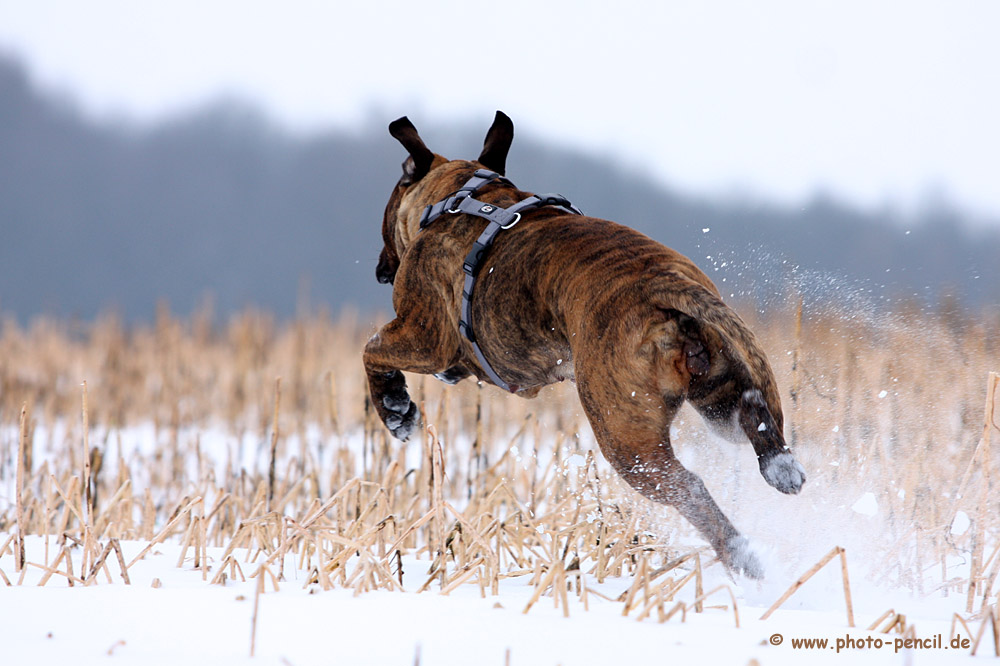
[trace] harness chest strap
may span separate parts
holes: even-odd
[[[496,236],[503,230],[513,227],[521,219],[521,212],[545,206],[557,206],[572,214],[582,215],[581,211],[559,194],[533,195],[507,208],[478,201],[471,196],[477,190],[494,181],[512,184],[509,180],[495,172],[480,168],[455,194],[425,209],[420,220],[420,228],[423,229],[443,214],[470,214],[486,219],[489,223],[474,243],[463,263],[464,280],[459,327],[461,332],[472,345],[474,353],[481,366],[494,384],[512,393],[517,391],[518,387],[507,384],[496,372],[486,358],[476,339],[471,323],[471,300],[478,272]]]

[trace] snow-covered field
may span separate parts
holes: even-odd
[[[692,410],[682,411],[670,436],[682,462],[701,476],[722,509],[749,539],[768,570],[762,582],[730,578],[675,510],[648,502],[622,483],[598,453],[571,387],[557,386],[530,402],[466,382],[451,388],[413,377],[410,386],[431,427],[404,444],[390,439],[364,409],[358,333],[317,319],[277,329],[263,317],[249,317],[212,336],[170,321],[126,335],[112,324],[97,325],[86,340],[45,327],[1,332],[0,379],[0,509],[0,664],[230,664],[645,664],[958,663],[995,658],[1000,538],[997,497],[1000,450],[984,445],[983,386],[992,357],[980,323],[957,332],[945,322],[900,323],[846,335],[833,329],[847,320],[818,321],[803,335],[788,339],[788,324],[758,325],[785,391],[786,433],[809,477],[800,496],[781,496],[762,480],[751,448],[713,440]],[[764,620],[765,613],[813,566],[837,547],[843,548]],[[90,377],[86,427],[77,377]],[[16,562],[18,526],[26,531],[24,570]],[[86,512],[82,490],[89,475],[94,509]],[[850,586],[850,625],[842,563]],[[273,379],[286,376],[281,401]],[[28,467],[18,482],[17,460]]]
[[[263,557],[242,548],[233,551],[241,572],[212,585],[225,555],[222,547],[207,547],[208,572],[195,567],[194,549],[187,549],[180,567],[180,536],[159,544],[128,569],[129,585],[123,582],[115,555],[89,584],[69,586],[65,576],[52,575],[39,587],[46,570],[29,564],[22,578],[15,574],[13,546],[0,556],[0,568],[12,585],[0,585],[0,641],[4,663],[239,664],[538,664],[679,663],[792,664],[849,659],[851,663],[966,663],[982,620],[952,626],[954,614],[965,617],[966,596],[948,588],[922,595],[887,582],[865,541],[878,539],[880,507],[872,493],[862,493],[853,506],[834,507],[828,526],[814,524],[804,506],[780,506],[787,498],[761,493],[749,467],[737,463],[746,477],[742,494],[757,499],[756,514],[775,512],[771,517],[754,520],[750,511],[739,512],[736,523],[753,536],[769,567],[766,581],[731,580],[718,565],[705,567],[702,590],[710,593],[701,612],[694,612],[695,585],[686,585],[664,611],[682,601],[686,607],[663,623],[655,610],[640,621],[641,603],[625,617],[620,596],[634,584],[629,574],[599,580],[591,573],[582,577],[590,592],[585,602],[570,589],[565,610],[549,591],[524,612],[536,590],[530,573],[500,579],[496,596],[474,578],[444,595],[436,582],[422,591],[431,563],[426,553],[402,557],[402,591],[375,590],[358,595],[348,587],[323,590],[294,554],[287,554],[277,588],[268,576],[261,595],[253,575]],[[824,554],[838,544],[845,546],[855,627],[849,626],[839,557],[832,560],[765,621],[760,618],[769,607]],[[153,429],[144,427],[119,433],[125,459],[151,454],[155,440]],[[30,536],[26,542],[26,562],[53,562],[59,537]],[[205,458],[224,460],[235,444],[220,433],[207,432],[199,439]],[[888,618],[874,631],[866,629],[890,609],[905,616],[905,630],[884,633]],[[132,540],[121,543],[125,561],[130,563],[150,541]],[[952,557],[945,579],[968,577],[968,562]],[[977,652],[981,656],[995,655],[992,630],[987,626]],[[687,529],[673,529],[673,539],[689,543],[688,551],[700,545]],[[969,525],[963,512],[951,530],[957,536]],[[827,639],[827,646],[799,644],[808,639]],[[781,544],[797,540],[801,546],[788,553]],[[693,569],[689,562],[675,572],[678,579]],[[903,640],[920,638],[920,646],[905,648]],[[656,523],[651,504],[641,514]],[[346,565],[349,570],[359,564],[356,555]],[[805,492],[803,503],[819,501]]]
[[[209,585],[189,563],[177,569],[178,545],[168,543],[130,569],[130,586],[117,579],[117,564],[110,567],[115,582],[100,579],[92,586],[68,588],[62,580],[37,587],[42,571],[30,569],[22,584],[0,590],[4,613],[0,634],[4,663],[114,663],[144,665],[188,663],[235,664],[413,664],[419,658],[421,664],[588,664],[669,662],[676,663],[796,664],[849,659],[851,663],[966,663],[970,647],[950,649],[951,614],[964,610],[960,595],[920,600],[904,594],[887,594],[855,577],[855,628],[848,627],[838,575],[814,578],[784,607],[764,622],[760,618],[788,580],[735,585],[718,572],[706,576],[706,590],[728,583],[736,594],[740,627],[736,627],[730,596],[724,592],[709,597],[706,610],[658,623],[655,616],[642,621],[622,616],[622,604],[591,595],[587,611],[573,598],[567,617],[546,597],[523,613],[534,589],[522,578],[505,579],[498,596],[480,597],[478,585],[465,585],[445,597],[434,589],[416,594],[429,562],[404,558],[404,592],[375,591],[357,596],[345,589],[317,592],[290,560],[277,593],[269,580],[264,594],[255,600],[255,581]],[[866,631],[865,627],[890,607],[904,614],[916,637],[930,640],[925,649],[896,648],[904,634]],[[629,579],[608,580],[603,585],[589,584],[612,598],[630,586]],[[793,639],[829,638],[828,648],[794,648]],[[28,543],[28,560],[42,560],[43,539],[34,536]],[[978,654],[993,655],[992,637],[988,629]],[[127,560],[140,550],[144,543],[123,543]],[[864,649],[845,642],[871,638],[882,641]],[[257,605],[255,657],[250,656],[255,601]],[[12,558],[8,553],[0,567],[11,572]],[[219,557],[222,549],[210,549],[209,557]],[[956,636],[969,638],[960,624]]]

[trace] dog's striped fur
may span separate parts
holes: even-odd
[[[737,531],[714,502],[699,477],[683,467],[672,452],[669,427],[684,400],[688,400],[720,435],[752,442],[765,480],[783,493],[797,493],[805,480],[804,471],[784,446],[780,398],[769,362],[751,331],[723,301],[710,279],[684,256],[631,229],[609,221],[572,215],[552,207],[526,212],[518,225],[499,235],[481,269],[472,304],[473,323],[480,346],[496,371],[524,397],[534,397],[544,385],[574,378],[586,414],[604,455],[628,483],[648,498],[675,506],[709,541],[727,568],[759,578],[761,566]],[[470,375],[489,381],[458,328],[464,257],[487,222],[471,215],[444,215],[422,232],[418,221],[423,208],[449,196],[482,166],[503,174],[514,128],[499,111],[478,161],[448,160],[428,150],[412,125],[405,117],[390,125],[390,131],[411,153],[386,208],[382,232],[385,243],[376,272],[380,282],[393,282],[396,317],[372,338],[363,353],[373,404],[394,435],[405,440],[420,421],[417,409],[409,398],[401,371],[433,374],[451,383]],[[494,183],[477,192],[478,199],[506,207],[530,195],[507,184]]]

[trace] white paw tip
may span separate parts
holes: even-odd
[[[746,537],[740,536],[730,537],[726,544],[730,557],[730,566],[733,571],[753,579],[761,579],[764,574],[764,568],[757,554],[751,547]]]
[[[782,492],[791,494],[798,493],[805,481],[805,471],[802,465],[788,452],[781,452],[771,457],[761,471],[764,478],[768,484]]]

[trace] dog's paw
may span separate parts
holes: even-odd
[[[454,366],[442,372],[432,375],[439,380],[448,384],[453,385],[470,375],[470,373],[460,366]]]
[[[768,484],[785,494],[797,494],[800,490],[806,479],[805,471],[802,465],[788,452],[781,452],[761,460],[760,465],[761,474]]]
[[[405,392],[401,395],[384,396],[382,402],[388,413],[384,419],[384,423],[393,435],[399,440],[406,441],[416,428],[420,420],[420,415],[416,405]]]
[[[742,575],[754,580],[761,580],[764,575],[764,568],[758,556],[750,546],[749,542],[745,537],[738,535],[727,539],[726,544],[726,554],[722,559],[726,567],[735,575]]]
[[[394,395],[386,394],[382,399],[383,406],[388,410],[392,412],[405,413],[409,408],[411,404],[411,400],[408,394],[404,391]]]

